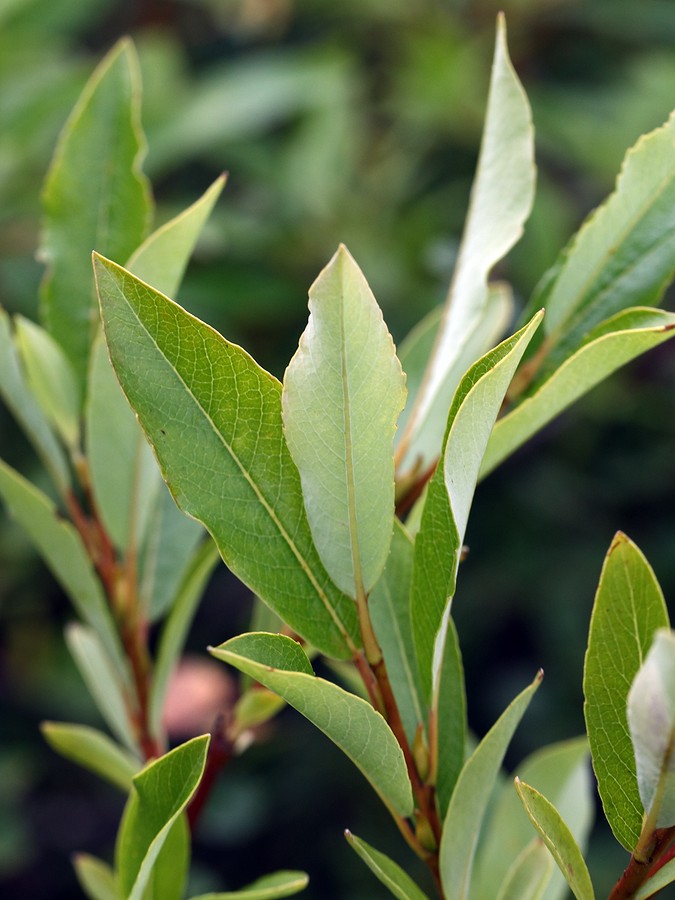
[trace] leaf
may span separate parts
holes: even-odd
[[[387,807],[400,816],[411,815],[413,807],[412,792],[402,751],[384,718],[367,702],[332,683],[314,676],[310,663],[299,644],[285,636],[256,633],[234,638],[216,648],[209,648],[213,655],[247,674],[264,686],[276,692],[324,733],[352,760],[370,782]]]
[[[388,857],[348,831],[344,832],[349,844],[375,875],[389,890],[399,900],[426,900],[427,896],[417,886],[406,872],[396,863]]]
[[[516,778],[516,788],[528,815],[565,877],[575,897],[579,900],[594,900],[594,893],[589,873],[580,850],[564,820],[552,804],[538,791]]]
[[[59,344],[42,328],[22,316],[16,316],[15,320],[16,340],[30,388],[48,420],[61,436],[65,444],[73,451],[78,447],[80,430],[79,413],[81,403],[80,390],[73,369]]]
[[[191,900],[240,900],[275,900],[293,895],[303,890],[309,882],[309,878],[305,873],[297,871],[280,871],[260,878],[248,886],[237,891],[230,891],[204,894],[191,898]]]
[[[508,56],[504,16],[500,14],[497,21],[497,36],[483,137],[467,218],[443,319],[430,365],[408,425],[409,436],[420,431],[449,372],[469,341],[475,340],[475,332],[482,330],[489,295],[487,280],[491,270],[519,239],[532,206],[536,173],[534,163],[534,136],[529,103]]]
[[[179,507],[209,528],[228,567],[296,631],[329,656],[350,657],[359,633],[353,601],[338,591],[323,568],[313,544],[302,501],[300,479],[286,447],[281,424],[281,386],[263,370],[243,351],[111,262],[94,257],[106,337],[116,373],[151,442],[165,478]]]
[[[115,853],[119,890],[129,900],[140,900],[151,876],[153,867],[170,831],[177,822],[198,785],[204,769],[210,736],[204,735],[189,741],[149,764],[134,779],[134,785],[122,819],[116,845]]]
[[[26,383],[12,336],[9,316],[0,306],[0,395],[34,446],[60,495],[64,498],[70,486],[70,474],[65,454],[35,398]]]
[[[617,840],[630,852],[634,848],[642,830],[643,809],[638,790],[635,759],[626,716],[627,701],[631,684],[643,663],[656,630],[669,625],[665,601],[653,571],[639,549],[623,533],[617,532],[605,558],[592,613],[584,671],[584,710],[594,769],[605,815]]]
[[[458,778],[443,824],[439,854],[440,877],[445,892],[455,900],[464,900],[468,898],[472,867],[477,842],[484,815],[508,745],[543,676],[540,672],[533,682],[514,699],[476,748],[465,764]]]
[[[369,596],[368,607],[373,628],[383,655],[392,688],[408,739],[412,743],[419,724],[425,722],[411,629],[409,600],[412,568],[413,544],[404,527],[399,521],[395,521],[391,552],[383,573]]]
[[[675,336],[675,314],[647,308],[634,308],[619,313],[591,331],[585,338],[584,343],[512,410],[496,422],[483,461],[480,477],[486,476],[530,437],[536,433],[565,409],[613,372],[641,354]]]
[[[203,594],[204,589],[218,559],[217,547],[210,541],[206,541],[194,554],[169,615],[162,629],[159,641],[150,694],[149,709],[149,720],[152,733],[156,735],[160,733],[162,716],[168,682],[182,649],[197,606]]]
[[[138,757],[129,753],[118,745],[102,732],[88,726],[54,722],[43,722],[40,727],[43,734],[50,746],[62,755],[85,768],[89,769],[126,792],[131,788],[132,779],[141,766]]]
[[[439,676],[438,695],[436,713],[437,745],[433,750],[437,758],[432,762],[436,773],[436,795],[440,819],[444,819],[452,793],[465,761],[467,728],[466,717],[466,697],[463,666],[458,636],[451,617],[448,622],[448,626]]]
[[[104,862],[91,855],[83,853],[77,853],[73,859],[73,863],[78,881],[83,891],[90,900],[121,900],[117,887],[114,874],[111,868]]]
[[[653,876],[644,882],[640,888],[635,893],[634,900],[646,900],[654,895],[668,885],[675,881],[675,859],[672,859],[657,870]]]
[[[282,396],[283,424],[290,453],[300,472],[305,507],[315,545],[330,576],[342,591],[354,598],[370,591],[380,576],[389,553],[394,517],[394,481],[393,440],[397,418],[405,401],[405,379],[380,310],[361,271],[345,247],[341,246],[310,289],[310,317],[298,348],[285,373]]]
[[[546,885],[549,881],[553,866],[553,860],[544,843],[536,837],[525,848],[513,862],[509,869],[496,897],[496,900],[541,900]]]
[[[464,376],[451,406],[442,453],[442,460],[429,484],[420,527],[415,543],[411,600],[413,631],[424,696],[430,697],[433,683],[437,683],[450,606],[449,602],[453,596],[460,553],[470,505],[483,453],[505,392],[518,363],[541,318],[539,313],[525,328],[506,340],[475,363]]]
[[[97,634],[91,629],[78,623],[70,623],[65,630],[66,643],[87,687],[107,724],[119,740],[134,753],[138,752],[134,739],[134,728],[126,702],[124,686],[119,673],[113,666]]]
[[[658,828],[668,828],[675,825],[675,762],[672,751],[675,735],[675,634],[669,628],[657,631],[650,649],[631,686],[628,696],[627,715],[630,734],[635,755],[639,793],[642,804],[651,824]]]
[[[69,596],[80,617],[90,625],[104,647],[119,677],[126,678],[127,668],[115,624],[90,559],[78,533],[70,522],[61,517],[51,500],[9,466],[0,460],[0,495],[6,504],[10,514],[26,532],[58,581]]]
[[[89,259],[92,248],[117,259],[126,260],[142,240],[146,231],[151,205],[147,182],[139,169],[145,147],[139,122],[140,88],[137,60],[131,42],[126,39],[117,43],[92,75],[62,132],[45,184],[43,199],[45,215],[40,255],[48,266],[42,289],[42,310],[46,327],[65,351],[82,383],[86,374],[90,347],[98,322]]]

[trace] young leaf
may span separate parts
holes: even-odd
[[[497,894],[493,896],[498,900],[541,900],[553,868],[553,860],[544,843],[539,838],[534,838],[515,859],[509,868]]]
[[[130,900],[140,900],[151,876],[153,867],[168,835],[178,820],[198,785],[204,769],[210,736],[205,735],[191,740],[146,766],[134,779],[134,786],[125,810],[117,839],[115,854],[119,889]]]
[[[330,738],[355,764],[370,782],[388,808],[402,816],[411,815],[413,807],[412,792],[402,751],[385,720],[369,703],[332,683],[314,676],[310,663],[300,645],[286,636],[257,633],[234,638],[216,648],[209,648],[213,655],[249,675],[264,686],[276,692]]]
[[[497,25],[497,35],[485,124],[477,170],[472,191],[469,211],[443,319],[430,365],[406,430],[410,436],[418,432],[429,415],[435,398],[465,346],[482,327],[489,295],[487,281],[490,271],[519,239],[532,205],[535,181],[533,132],[529,102],[509,60],[504,17],[499,15]]]
[[[626,718],[626,708],[630,686],[643,663],[656,630],[669,625],[668,614],[662,593],[653,571],[639,549],[620,531],[614,538],[605,559],[594,603],[584,670],[584,710],[594,769],[605,814],[617,840],[630,852],[634,848],[642,830],[643,807],[638,790],[635,759]]]
[[[484,815],[508,745],[542,678],[540,672],[533,682],[514,699],[483,739],[467,761],[459,776],[444,820],[439,853],[439,863],[441,879],[445,892],[455,900],[468,900],[472,866],[477,842]]]
[[[396,863],[388,857],[348,831],[344,832],[349,844],[375,875],[389,890],[399,900],[428,900],[427,895],[421,891],[406,872]]]
[[[361,271],[345,247],[341,246],[310,289],[310,317],[298,349],[285,372],[282,396],[283,421],[288,447],[300,473],[304,502],[315,545],[330,576],[342,591],[354,598],[370,591],[381,574],[389,552],[394,516],[394,481],[393,440],[397,419],[405,400],[405,379],[380,310]]]
[[[561,815],[551,803],[538,791],[516,778],[516,788],[528,815],[565,877],[575,897],[579,900],[594,900],[594,893],[588,870],[579,847]]]
[[[74,856],[73,863],[78,881],[83,891],[90,900],[120,900],[114,873],[110,867],[104,862],[91,855],[83,853],[79,853]]]
[[[40,729],[50,746],[62,755],[83,767],[89,769],[127,793],[131,787],[132,778],[140,770],[140,762],[137,756],[131,754],[118,745],[105,734],[88,726],[54,722],[43,722]]]
[[[629,361],[675,336],[675,314],[647,308],[634,308],[616,314],[586,335],[583,344],[546,378],[511,411],[497,421],[489,441],[481,469],[480,478],[488,474],[528,439],[589,390]]]
[[[442,459],[429,485],[420,527],[415,543],[411,600],[413,630],[421,680],[425,696],[430,697],[433,683],[437,682],[451,599],[454,591],[458,563],[470,505],[482,456],[504,395],[517,365],[541,318],[540,313],[525,327],[475,363],[464,376],[451,406],[442,454]]]
[[[286,447],[281,424],[281,387],[277,381],[260,367],[244,351],[115,264],[95,256],[95,266],[106,338],[117,375],[153,446],[163,474],[179,507],[209,528],[226,563],[237,576],[280,614],[286,623],[326,654],[344,658],[352,655],[358,632],[354,603],[333,585],[315,550],[303,505],[299,476]]]
[[[628,697],[628,722],[636,763],[638,787],[641,801],[651,823],[657,828],[666,828],[675,825],[675,762],[672,751],[675,735],[675,634],[668,629],[658,630],[648,653],[631,686]]]
[[[0,395],[34,446],[61,497],[66,495],[70,486],[70,474],[67,461],[62,447],[56,438],[41,409],[26,383],[12,335],[9,316],[0,306]]]
[[[130,40],[121,40],[110,52],[94,72],[63,130],[45,185],[43,197],[45,216],[40,255],[48,266],[42,289],[42,310],[47,328],[65,351],[80,381],[85,382],[90,346],[98,323],[89,259],[92,247],[116,259],[127,259],[144,237],[150,213],[150,197],[147,183],[139,168],[145,145],[139,125],[140,90],[137,60]]]
[[[190,898],[190,900],[274,900],[294,895],[303,890],[309,882],[309,878],[305,873],[296,871],[280,871],[260,878],[246,887],[236,891],[209,893]]]

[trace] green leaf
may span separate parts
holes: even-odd
[[[370,594],[368,607],[374,631],[383,655],[394,695],[396,699],[408,740],[412,743],[419,724],[425,722],[411,628],[409,599],[412,569],[413,544],[404,527],[399,521],[395,521],[391,552],[383,573]]]
[[[509,869],[496,897],[496,900],[541,900],[547,883],[550,879],[553,867],[553,860],[544,843],[540,839],[536,838],[530,842],[513,862]]]
[[[634,308],[619,313],[591,331],[585,338],[584,343],[510,412],[496,422],[488,445],[479,477],[484,477],[540,429],[610,374],[636,357],[675,336],[675,314],[647,308]]]
[[[626,716],[627,701],[631,684],[643,663],[656,630],[669,625],[667,609],[660,587],[651,568],[641,552],[623,533],[617,532],[605,559],[594,603],[584,670],[584,710],[594,769],[605,815],[618,841],[630,852],[635,846],[642,829],[643,808],[638,789],[635,759]]]
[[[94,72],[64,128],[46,180],[43,198],[45,217],[40,255],[48,266],[42,289],[42,310],[47,328],[65,351],[81,381],[85,379],[90,348],[98,323],[89,258],[92,248],[117,259],[126,260],[144,238],[149,218],[151,204],[147,182],[140,170],[144,141],[139,122],[140,90],[138,65],[131,41],[124,39],[114,47]]]
[[[149,717],[151,732],[156,735],[160,733],[162,715],[168,682],[181,652],[191,623],[207,582],[219,558],[215,545],[210,541],[206,541],[195,553],[187,570],[170,613],[163,627],[159,641],[151,688],[149,706]]]
[[[67,494],[71,480],[67,459],[46,418],[26,382],[12,336],[9,316],[0,306],[0,395],[34,446],[53,482],[59,494],[63,497]]]
[[[213,655],[249,675],[264,686],[276,692],[324,733],[352,760],[370,782],[388,808],[402,816],[411,815],[413,807],[412,792],[402,751],[384,718],[367,702],[332,683],[314,676],[310,663],[300,645],[286,636],[257,633],[236,637],[210,651]]]
[[[582,848],[586,846],[594,818],[594,790],[588,765],[588,746],[585,737],[551,745],[534,753],[519,765],[516,770],[520,778],[551,799],[567,823],[576,841]],[[532,827],[510,779],[499,790],[490,816],[482,833],[477,855],[471,893],[472,900],[493,900],[509,877],[509,871],[514,875],[516,862],[532,841]],[[564,877],[552,866],[542,894],[543,900],[560,900],[568,894]]]
[[[515,784],[528,816],[556,861],[577,900],[594,900],[594,893],[588,870],[579,847],[561,815],[551,803],[538,791],[516,778]]]
[[[210,736],[205,735],[193,739],[149,764],[134,779],[134,785],[124,813],[117,839],[115,854],[119,890],[129,900],[140,900],[151,876],[154,865],[168,835],[182,814],[198,785],[204,769]]]
[[[209,893],[190,898],[193,900],[240,900],[275,900],[293,895],[303,890],[309,882],[309,878],[305,873],[297,871],[281,871],[276,873],[263,876],[248,886],[236,891]]]
[[[79,535],[71,523],[61,517],[51,500],[9,466],[0,460],[0,495],[6,504],[10,514],[26,532],[54,575],[71,599],[76,610],[82,619],[89,624],[100,640],[120,677],[126,678],[126,663],[114,622],[90,559]]]
[[[288,446],[300,474],[305,506],[315,545],[330,576],[342,591],[354,598],[371,590],[383,570],[389,552],[394,518],[394,480],[393,439],[398,416],[405,402],[405,379],[380,310],[363,275],[345,247],[341,246],[310,289],[310,317],[298,349],[285,372],[282,402],[284,428]]]
[[[643,883],[641,887],[636,892],[634,896],[634,900],[646,900],[654,895],[668,885],[675,881],[675,859],[672,859],[661,867],[653,876]]]
[[[72,367],[60,346],[49,333],[24,317],[18,315],[15,319],[17,344],[30,388],[47,418],[69,448],[74,451],[78,446],[80,430],[79,413],[81,404],[80,389]]]
[[[134,729],[129,710],[125,701],[125,686],[118,671],[114,668],[100,639],[92,629],[78,623],[71,623],[66,627],[65,634],[68,647],[87,687],[107,724],[118,739],[134,753],[138,752],[134,739]]]
[[[443,319],[430,365],[408,425],[408,434],[412,436],[421,429],[433,406],[435,397],[446,381],[449,372],[469,341],[475,340],[475,332],[482,331],[489,296],[487,280],[491,270],[519,239],[532,205],[536,173],[534,163],[534,136],[529,103],[508,56],[504,16],[498,16],[496,43],[484,130],[477,170],[473,185],[469,210]],[[456,385],[462,373],[458,370]]]
[[[433,684],[437,684],[451,600],[454,593],[457,570],[470,505],[484,450],[507,388],[519,361],[541,318],[539,313],[528,325],[477,361],[464,376],[451,406],[442,454],[442,460],[429,484],[419,532],[415,544],[411,598],[413,630],[421,680],[425,696],[430,697]]]
[[[138,771],[141,765],[138,757],[127,752],[103,733],[88,726],[55,722],[43,722],[40,727],[43,734],[50,746],[62,755],[85,768],[89,769],[126,792],[131,788],[132,778]]]
[[[94,257],[106,337],[116,373],[153,446],[163,474],[179,507],[209,528],[228,567],[294,629],[328,656],[351,657],[358,633],[354,603],[333,585],[316,552],[302,502],[300,479],[286,447],[281,424],[281,387],[277,381],[259,367],[244,351],[111,262]]]
[[[450,616],[439,676],[436,716],[437,720],[437,747],[433,749],[437,758],[433,761],[436,772],[436,793],[439,815],[444,819],[453,790],[465,761],[467,728],[466,715],[466,697],[463,666],[458,637],[452,618]]]
[[[445,892],[455,900],[464,900],[468,898],[473,861],[479,834],[486,809],[509,743],[543,676],[540,672],[533,682],[514,699],[476,748],[465,764],[458,779],[444,820],[439,853],[440,876]]]
[[[403,869],[388,857],[348,831],[344,832],[349,844],[375,875],[389,890],[399,900],[426,900],[427,895],[422,892]]]
[[[636,763],[638,787],[642,804],[650,822],[657,828],[667,828],[675,825],[675,762],[672,751],[675,738],[675,633],[667,629],[657,631],[650,649],[631,686],[628,697],[627,717]]]
[[[83,891],[90,900],[121,900],[117,887],[114,874],[111,868],[104,862],[91,855],[83,853],[77,853],[72,860],[79,884]]]

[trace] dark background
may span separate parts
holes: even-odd
[[[498,9],[506,10],[512,57],[532,103],[537,134],[538,199],[524,238],[500,269],[523,303],[563,243],[611,188],[625,150],[644,132],[662,124],[675,104],[675,10],[670,0],[361,0],[201,0],[138,2],[116,0],[5,0],[0,6],[0,303],[12,312],[37,316],[39,192],[58,131],[92,68],[120,35],[130,33],[138,46],[145,85],[143,120],[150,146],[145,168],[154,183],[160,221],[194,201],[222,169],[231,176],[177,299],[281,376],[305,322],[307,287],[342,240],[366,272],[396,341],[445,295],[477,155]],[[465,660],[471,726],[481,735],[541,665],[547,676],[508,754],[510,767],[536,747],[583,731],[581,677],[590,609],[604,554],[616,529],[625,530],[651,560],[667,597],[675,591],[673,500],[675,493],[675,356],[667,344],[603,384],[491,476],[477,492],[455,609]],[[45,718],[98,723],[62,641],[62,628],[72,612],[18,529],[3,516],[0,525],[0,896],[51,900],[79,896],[68,857],[79,849],[110,858],[122,800],[115,791],[52,753],[39,736],[38,723]],[[341,839],[345,827],[408,861],[397,834],[368,788],[339,752],[297,715],[285,712],[266,741],[235,761],[223,777],[197,837],[193,891],[235,888],[276,867],[307,869],[312,879],[307,898],[354,900],[388,896]],[[246,628],[249,600],[224,571],[216,573],[189,640],[195,653]],[[600,896],[618,875],[626,859],[601,827],[594,838],[589,860]],[[8,461],[39,481],[35,460],[4,409],[0,408],[0,452]]]

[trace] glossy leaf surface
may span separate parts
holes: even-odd
[[[375,875],[389,890],[391,894],[400,900],[427,900],[427,895],[421,891],[406,872],[396,863],[384,854],[350,832],[346,830],[345,835],[349,844]]]
[[[275,900],[294,895],[303,890],[309,882],[309,878],[305,873],[296,871],[281,871],[273,874],[263,876],[246,887],[239,890],[204,894],[191,898],[191,900],[240,900]]]

